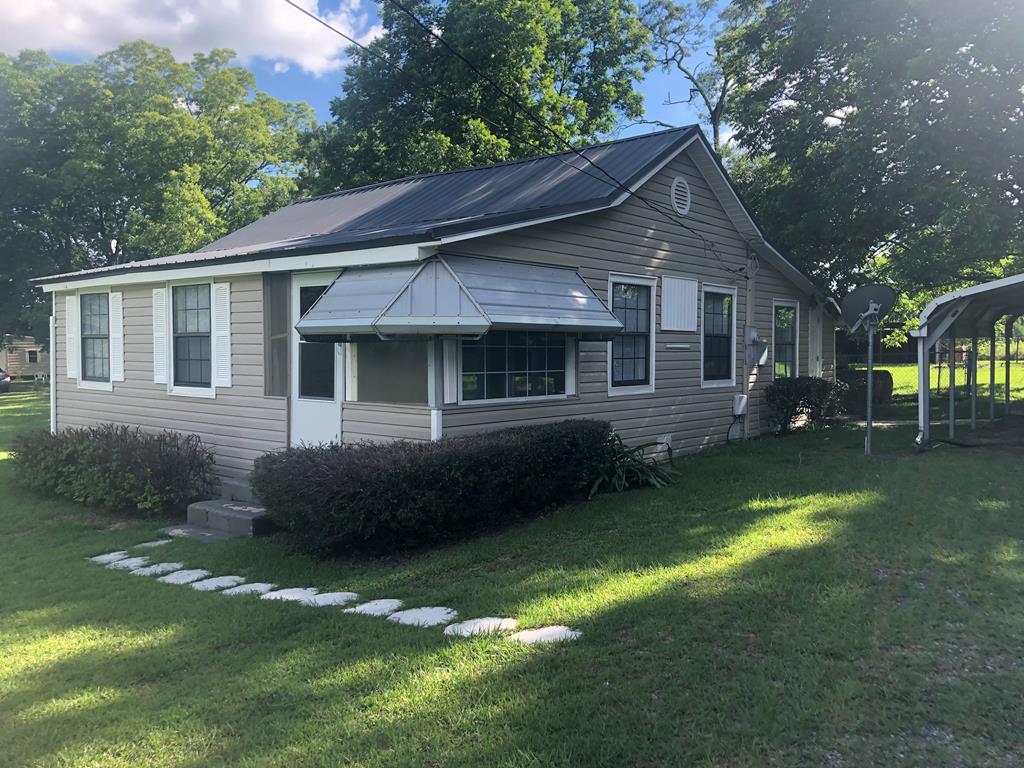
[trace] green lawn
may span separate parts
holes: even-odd
[[[768,439],[679,461],[680,483],[666,490],[611,495],[486,538],[403,560],[324,563],[289,554],[275,538],[208,545],[175,541],[160,557],[291,586],[352,589],[368,597],[401,597],[413,605],[451,605],[466,617],[509,614],[526,626],[565,623],[585,633],[573,644],[525,647],[497,637],[449,641],[440,633],[324,609],[199,593],[87,564],[83,558],[153,538],[161,524],[116,520],[66,502],[40,499],[16,489],[10,461],[0,463],[0,764],[15,766],[701,766],[909,766],[1012,765],[1023,761],[1024,526],[1019,454],[945,448],[918,457],[909,452],[913,429],[880,430],[874,460],[861,456],[861,433],[846,430]],[[0,395],[0,451],[21,430],[46,425],[47,406],[38,394]]]

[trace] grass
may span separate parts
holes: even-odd
[[[775,766],[1008,765],[1024,760],[1020,692],[1024,683],[1024,528],[1018,454],[944,448],[919,457],[909,453],[912,429],[879,430],[874,460],[862,457],[860,432],[841,430],[759,441],[682,460],[679,483],[665,490],[609,495],[492,536],[397,561],[317,562],[289,553],[277,538],[210,545],[175,541],[160,557],[291,586],[352,589],[368,597],[401,597],[416,605],[450,605],[466,616],[511,615],[527,626],[566,623],[585,633],[575,644],[523,647],[498,638],[449,641],[442,634],[334,611],[198,593],[90,565],[83,558],[153,538],[162,523],[118,520],[64,501],[39,499],[16,488],[10,460],[0,466],[0,764],[49,766]],[[46,425],[47,403],[36,394],[0,396],[0,451],[22,430]]]
[[[887,420],[917,420],[918,370],[916,363],[900,364],[878,363],[876,369],[889,371],[893,378],[893,401],[875,408],[875,418]],[[930,371],[931,396],[930,411],[933,420],[948,419],[948,367],[932,364]],[[980,418],[987,418],[988,412],[989,375],[989,360],[980,360],[978,364],[978,412]],[[966,371],[959,365],[956,372],[957,388],[957,419],[969,417],[969,390],[966,384]],[[1012,402],[1019,403],[1024,399],[1024,363],[1014,361],[1011,365],[1010,392]],[[1003,361],[997,359],[995,392],[998,414],[1002,414],[1005,395],[1005,371]],[[858,403],[850,409],[862,418],[864,406]]]

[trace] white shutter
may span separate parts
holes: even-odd
[[[230,306],[230,283],[215,283],[212,287],[211,316],[212,356],[212,385],[216,387],[231,387],[231,329]]]
[[[444,404],[458,403],[459,389],[459,357],[458,352],[459,338],[447,338],[443,339],[443,360]]]
[[[168,360],[170,343],[168,329],[168,288],[154,288],[152,292],[153,358],[153,382],[160,384],[168,384],[169,374]]]
[[[662,276],[661,322],[661,331],[674,331],[697,332],[697,304],[698,282],[692,279]]]
[[[123,294],[119,292],[110,292],[109,297],[109,310],[108,314],[109,328],[110,381],[124,382],[125,378],[124,371],[124,341],[123,318]]]
[[[65,324],[66,340],[65,351],[67,374],[68,378],[75,379],[79,378],[80,355],[79,350],[80,339],[79,334],[80,320],[78,296],[69,294],[66,298],[65,315]]]

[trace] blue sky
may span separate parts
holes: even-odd
[[[63,60],[79,61],[111,49],[125,41],[142,38],[171,49],[179,59],[188,59],[194,53],[224,46],[239,52],[239,63],[254,71],[259,89],[283,100],[309,102],[322,120],[328,120],[330,100],[341,93],[346,42],[282,0],[67,0],[24,0],[0,5],[0,52],[12,54],[23,48],[40,48]],[[301,5],[362,42],[372,39],[380,30],[373,0],[295,0]],[[670,90],[675,98],[687,92],[678,76],[656,70],[649,73],[638,86],[644,97],[646,117],[677,125],[698,121],[696,105],[664,105]],[[636,126],[621,131],[622,136],[653,130],[648,126]]]

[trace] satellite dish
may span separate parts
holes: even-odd
[[[870,321],[876,325],[879,320],[890,312],[894,306],[897,298],[897,292],[889,286],[881,284],[870,284],[859,287],[848,294],[841,303],[841,313],[844,321],[851,331],[856,331],[863,327]]]

